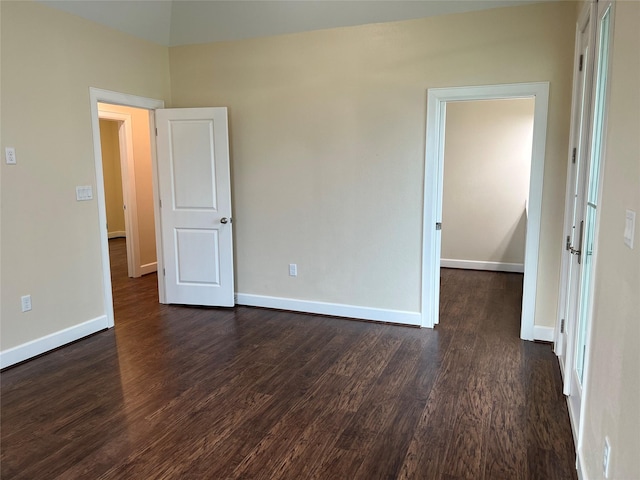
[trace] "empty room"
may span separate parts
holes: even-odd
[[[640,479],[640,349],[640,257],[634,237],[636,212],[640,209],[640,3],[629,1],[237,1],[1,0],[0,7],[0,347],[1,479],[74,478],[563,479]],[[517,115],[494,122],[493,114],[473,106],[522,105]],[[506,138],[522,119],[526,139]],[[497,144],[489,154],[480,148],[489,137]],[[132,125],[141,117],[143,147]]]

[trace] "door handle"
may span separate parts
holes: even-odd
[[[220,223],[225,224],[226,224],[230,221],[229,220],[227,217],[223,217],[220,219]]]
[[[581,248],[582,246],[583,241],[584,225],[584,220],[580,222],[580,227],[579,240],[578,247]],[[579,256],[578,257],[578,264],[581,264],[581,254],[582,254],[581,250],[570,247],[569,251],[570,251],[571,254]]]
[[[578,264],[581,264],[581,255],[583,247],[583,243],[584,225],[584,220],[582,220],[580,224],[580,227],[579,242],[578,246],[580,250],[577,252],[578,258]]]

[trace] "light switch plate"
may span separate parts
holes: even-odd
[[[635,219],[636,215],[635,211],[626,210],[625,223],[624,238],[624,242],[629,248],[633,249],[635,228]]]
[[[21,306],[22,312],[32,311],[32,304],[31,295],[26,295],[21,297]]]
[[[76,189],[76,197],[77,201],[84,201],[91,200],[93,197],[92,186],[77,186]]]

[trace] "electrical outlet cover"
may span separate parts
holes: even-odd
[[[6,147],[5,150],[5,154],[6,164],[10,165],[14,165],[18,162],[16,162],[16,157],[15,148],[11,147]]]

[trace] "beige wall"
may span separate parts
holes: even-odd
[[[118,122],[102,119],[100,119],[100,135],[105,196],[105,204],[107,220],[107,229],[110,236],[125,232],[125,219],[123,207],[124,204],[123,199],[120,155],[119,134],[119,127]]]
[[[89,86],[169,100],[169,55],[171,64],[171,89],[179,106],[229,105],[236,236],[236,275],[238,292],[413,311],[420,310],[420,262],[426,89],[432,87],[550,80],[551,101],[543,203],[539,279],[536,324],[554,324],[562,221],[557,205],[563,200],[567,144],[574,7],[563,2],[534,5],[412,21],[338,29],[226,43],[166,49],[33,2],[2,2],[2,146],[15,146],[20,164],[10,169],[2,164],[2,350],[104,315],[96,201],[75,202],[75,185],[95,184],[88,92]],[[20,295],[32,294],[34,311],[24,314],[19,312]],[[293,279],[287,275],[287,263],[299,263],[299,276]]]
[[[597,240],[597,257],[592,335],[587,388],[584,401],[585,415],[583,452],[584,466],[588,478],[592,480],[602,479],[602,461],[605,436],[609,436],[611,444],[610,479],[640,479],[640,464],[638,460],[640,448],[640,227],[636,224],[634,248],[630,250],[623,242],[626,209],[634,210],[640,222],[640,42],[638,30],[640,23],[640,2],[617,2],[615,12],[609,110],[606,139],[600,224]]]
[[[180,107],[224,105],[229,107],[234,200],[237,292],[419,312],[426,92],[431,87],[541,81],[550,81],[550,102],[542,213],[541,249],[535,323],[539,325],[555,324],[559,271],[563,203],[570,108],[575,5],[556,2],[417,20],[328,30],[241,41],[170,48],[172,99]],[[287,264],[298,263],[298,278],[288,277]]]
[[[18,165],[9,168],[2,162],[2,259],[0,269],[2,280],[1,305],[2,319],[0,348],[4,350],[104,315],[103,293],[97,201],[75,201],[75,186],[92,184],[95,192],[95,170],[89,96],[89,86],[160,99],[169,100],[168,54],[167,49],[33,2],[1,1],[2,112],[2,151],[6,145],[16,147]],[[20,295],[32,294],[33,311],[20,313]]]
[[[137,214],[139,247],[140,251],[140,266],[156,263],[156,251],[152,167],[149,111],[144,109],[123,106],[102,104],[110,112],[126,114],[131,116],[132,140],[135,187],[135,199]]]
[[[523,264],[526,226],[526,202],[528,198],[532,148],[534,100],[530,99],[461,102],[447,102],[446,113],[443,200],[442,259]]]

